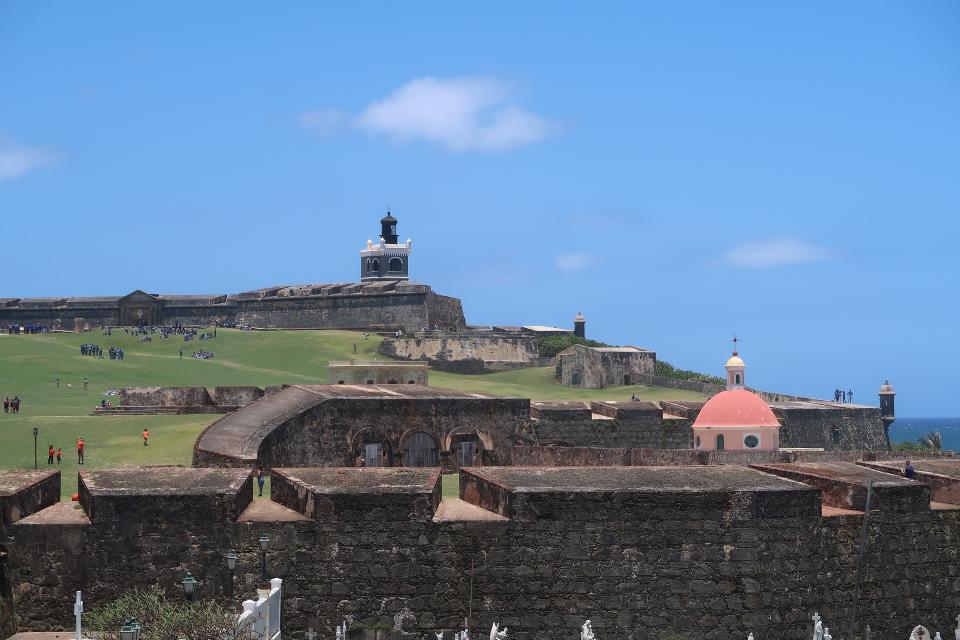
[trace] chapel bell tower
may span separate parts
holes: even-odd
[[[727,380],[726,389],[728,390],[745,388],[745,362],[739,357],[736,345],[738,339],[733,337],[734,349],[731,356],[725,364],[725,368],[727,372]]]
[[[387,214],[380,220],[381,226],[381,233],[377,244],[368,238],[365,248],[361,250],[361,282],[380,280],[409,280],[409,258],[412,248],[412,242],[409,238],[405,243],[398,243],[397,226],[398,221],[388,209]]]

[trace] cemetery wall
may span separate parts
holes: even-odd
[[[9,537],[12,525],[16,522],[55,503],[60,498],[60,471],[27,471],[25,472],[0,472],[0,637],[6,638],[11,636],[16,630],[14,618],[13,584],[9,575],[8,557]]]
[[[913,459],[960,459],[960,452],[939,452],[853,451],[785,450],[773,451],[728,450],[720,451],[713,450],[612,447],[561,446],[518,444],[511,448],[511,464],[516,466],[665,466],[704,465],[739,465],[836,461],[855,462],[863,460],[874,461]]]
[[[72,592],[83,589],[88,609],[133,588],[157,586],[177,598],[180,581],[188,568],[199,581],[201,596],[225,599],[229,577],[222,558],[229,548],[239,555],[232,608],[262,585],[259,536],[268,535],[267,573],[284,579],[284,634],[331,628],[347,617],[352,625],[401,630],[409,638],[420,638],[439,629],[457,629],[469,608],[467,598],[473,589],[473,630],[484,635],[494,620],[509,628],[514,639],[574,637],[585,618],[590,618],[599,636],[617,638],[725,640],[752,632],[758,637],[797,640],[809,637],[810,612],[819,610],[836,635],[848,622],[861,516],[822,517],[818,492],[654,491],[555,492],[517,497],[511,520],[436,522],[422,494],[397,495],[375,501],[346,493],[334,497],[335,508],[316,510],[294,504],[311,521],[239,522],[230,510],[204,523],[173,499],[146,526],[135,516],[112,523],[96,518],[88,525],[38,524],[14,527],[9,581],[14,587],[21,631],[72,627]],[[918,621],[934,629],[951,629],[960,601],[956,558],[960,545],[960,511],[924,511],[875,513],[867,530],[860,612],[878,639],[896,638]],[[279,487],[279,495],[296,495],[301,487]]]

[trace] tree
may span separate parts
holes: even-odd
[[[925,447],[938,452],[942,450],[942,434],[937,431],[931,431],[919,438],[919,442]]]
[[[129,619],[134,618],[143,626],[143,640],[236,640],[240,635],[236,625],[237,615],[229,612],[213,601],[194,601],[168,600],[161,591],[155,589],[145,592],[135,591],[124,595],[116,600],[93,608],[85,616],[86,625],[100,640],[120,640],[120,629]]]

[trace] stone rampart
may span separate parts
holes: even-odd
[[[457,456],[459,442],[470,441],[478,464],[509,464],[509,454],[514,438],[526,433],[530,418],[529,400],[524,399],[491,397],[408,384],[390,385],[294,385],[261,399],[215,422],[198,437],[194,453],[194,466],[251,466],[258,462],[271,466],[354,466],[366,451],[367,445],[379,445],[383,458],[380,462],[386,466],[440,466],[455,470],[459,464]],[[369,466],[380,466],[371,460]]]
[[[535,339],[530,337],[452,336],[448,337],[427,338],[407,337],[383,339],[379,347],[379,353],[402,360],[451,361],[476,360],[483,361],[528,362],[538,357]]]
[[[136,295],[139,302],[156,311],[150,318],[154,324],[211,326],[216,321],[239,323],[260,328],[385,329],[411,331],[437,326],[447,329],[459,329],[466,326],[459,299],[435,294],[429,286],[395,281],[331,285],[310,285],[278,287],[233,295],[181,296],[158,296],[137,292],[124,297],[31,299],[7,298],[0,305],[0,327],[12,324],[44,324],[53,329],[76,330],[135,323],[122,310],[126,299]]]
[[[229,548],[238,553],[233,606],[262,586],[260,536],[267,535],[266,571],[284,579],[284,633],[295,637],[309,629],[330,629],[346,617],[356,627],[395,629],[398,637],[419,638],[442,629],[455,630],[472,609],[471,629],[482,635],[497,620],[518,640],[570,638],[587,617],[602,637],[719,640],[746,636],[800,640],[809,638],[809,612],[818,611],[837,629],[848,628],[863,514],[851,510],[832,516],[822,504],[822,489],[755,470],[733,467],[687,467],[683,468],[555,469],[490,468],[461,471],[461,496],[491,518],[440,518],[436,500],[439,484],[430,470],[276,469],[277,500],[263,517],[214,507],[215,516],[204,522],[176,501],[158,502],[152,494],[142,496],[149,508],[123,503],[133,510],[113,522],[71,514],[70,519],[36,514],[13,525],[7,590],[15,584],[17,614],[21,631],[72,627],[71,592],[82,589],[89,608],[133,589],[157,586],[174,596],[187,569],[198,579],[201,597],[225,600],[230,578],[222,559]],[[876,638],[900,638],[907,620],[940,629],[950,629],[960,604],[955,558],[960,550],[960,509],[935,509],[913,502],[913,509],[885,509],[872,514],[867,528],[858,621],[870,625]],[[231,491],[251,493],[246,473],[238,470],[236,479],[206,489],[214,505]],[[176,494],[183,483],[174,480],[153,490]]]
[[[0,636],[7,638],[15,632],[13,590],[8,565],[8,538],[11,533],[11,527],[17,522],[56,503],[60,496],[60,471],[0,471]]]
[[[187,414],[192,413],[223,413],[233,411],[263,397],[265,393],[263,389],[253,386],[219,386],[211,390],[204,387],[129,387],[120,389],[120,406],[107,411],[98,410],[97,414],[111,414],[123,412],[130,409],[138,409],[145,413],[153,409],[166,413],[175,408],[177,413]]]
[[[531,434],[538,443],[566,447],[642,447],[672,449],[688,449],[692,443],[691,420],[663,420],[663,410],[655,403],[637,402],[595,401],[588,404],[577,402],[531,402]]]

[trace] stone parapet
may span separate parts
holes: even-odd
[[[472,630],[487,629],[496,620],[518,640],[570,638],[588,617],[598,633],[614,638],[667,637],[725,640],[752,632],[757,638],[808,639],[810,611],[818,611],[837,628],[847,628],[863,517],[854,512],[824,517],[820,488],[745,467],[594,468],[590,469],[474,468],[461,470],[461,495],[473,510],[465,517],[434,518],[439,485],[435,470],[275,469],[276,498],[309,519],[268,514],[291,512],[281,505],[244,521],[211,517],[205,527],[198,523],[197,504],[168,502],[164,514],[133,509],[109,521],[96,515],[86,525],[72,512],[47,518],[44,510],[14,524],[4,589],[16,590],[16,611],[21,631],[70,627],[72,591],[82,590],[87,603],[105,603],[132,589],[158,587],[174,596],[187,569],[198,579],[201,596],[233,605],[262,585],[261,570],[284,579],[284,634],[298,636],[310,628],[331,628],[346,617],[353,628],[379,628],[401,637],[418,638],[437,631],[458,629],[469,611]],[[881,638],[896,637],[908,616],[935,628],[949,628],[960,602],[955,560],[960,550],[960,511],[922,508],[915,510],[885,509],[870,518],[866,530],[858,620]],[[224,553],[236,551],[235,598],[229,598]],[[154,506],[159,483],[148,483],[126,495]],[[167,477],[164,491],[196,483],[189,470],[181,469],[182,479]],[[207,484],[213,497],[232,482]],[[478,517],[488,507],[508,516]],[[145,470],[129,470],[129,477],[143,476]]]

